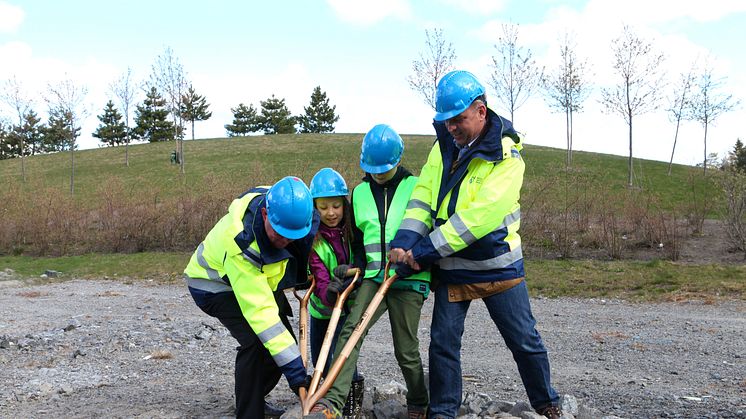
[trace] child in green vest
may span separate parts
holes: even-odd
[[[322,168],[313,178],[310,184],[311,193],[321,221],[318,232],[315,238],[309,260],[309,270],[315,278],[316,286],[309,300],[311,354],[314,367],[317,364],[334,305],[338,296],[349,284],[343,282],[347,270],[352,261],[351,249],[350,204],[347,198],[349,192],[345,181],[339,173],[330,168]],[[331,365],[336,342],[346,318],[346,314],[342,314],[334,335],[326,363],[323,367],[324,376]],[[363,391],[356,396],[351,394],[344,408],[350,412],[362,404]],[[363,379],[355,372],[352,378],[360,387]]]
[[[353,191],[351,199],[352,205],[354,267],[360,267],[364,272],[364,278],[357,292],[354,303],[341,331],[334,355],[338,356],[382,282],[387,258],[388,242],[393,238],[399,227],[417,178],[400,165],[404,145],[400,136],[389,125],[381,124],[372,128],[363,139],[360,161],[360,166],[366,173],[363,181]],[[312,409],[308,418],[341,418],[340,410],[351,387],[355,391],[353,376],[362,343],[367,332],[385,312],[389,312],[395,356],[402,372],[407,388],[407,406],[409,418],[424,418],[429,401],[419,349],[418,329],[422,305],[430,290],[428,271],[395,281],[373,315],[367,327],[329,391]],[[357,410],[351,417],[360,417],[361,410]]]

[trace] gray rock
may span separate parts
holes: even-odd
[[[590,407],[583,405],[579,405],[577,415],[575,415],[576,419],[597,419],[603,416],[602,412],[595,408]]]
[[[568,413],[574,415],[578,415],[578,403],[576,398],[571,395],[565,394],[560,397],[560,407],[563,413]]]
[[[402,405],[406,405],[406,398],[407,390],[405,386],[393,380],[388,383],[380,386],[376,386],[373,391],[373,402],[374,406],[389,400],[393,400]]]
[[[489,395],[482,393],[467,393],[462,403],[462,408],[466,408],[464,414],[474,413],[479,415],[488,408],[492,400]]]
[[[405,405],[394,399],[388,399],[374,405],[372,412],[372,417],[376,419],[391,419],[396,418],[403,419],[407,419],[407,410]]]
[[[516,403],[515,404],[512,408],[511,408],[509,412],[511,415],[520,417],[521,412],[534,412],[532,407],[531,407],[529,403],[521,401]]]
[[[530,412],[526,411],[521,413],[519,417],[522,419],[545,419],[547,418],[535,412]]]
[[[45,275],[49,278],[55,278],[59,276],[60,274],[60,272],[59,271],[51,270],[45,270],[44,275]]]

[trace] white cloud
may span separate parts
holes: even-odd
[[[481,16],[493,14],[504,11],[506,0],[441,0],[442,3],[457,8],[462,11]]]
[[[6,32],[7,33],[13,33],[19,28],[23,21],[25,13],[22,8],[0,0],[0,33]]]
[[[408,0],[327,0],[328,4],[343,21],[354,24],[358,24],[367,26],[372,25],[391,16],[404,20],[408,20],[411,16],[411,7]]]

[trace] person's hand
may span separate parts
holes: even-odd
[[[351,268],[351,265],[342,264],[337,266],[333,269],[333,276],[337,278],[343,279],[348,276],[347,273]]]
[[[396,264],[395,269],[396,274],[398,279],[405,279],[415,274],[416,272],[409,265],[402,263],[398,263],[400,264]]]
[[[420,265],[415,261],[411,250],[406,250],[399,248],[395,248],[390,250],[389,255],[389,261],[392,263],[402,263],[406,264],[414,270],[417,271],[421,270]]]
[[[335,303],[337,299],[339,294],[344,290],[344,284],[343,279],[335,275],[331,279],[327,287],[326,293],[326,297],[327,301],[331,304]]]
[[[307,390],[310,386],[312,378],[311,376],[307,374],[304,379],[293,383],[290,383],[290,388],[296,396],[300,396],[299,395],[300,388],[303,388]]]

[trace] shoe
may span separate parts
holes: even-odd
[[[340,412],[329,400],[323,398],[317,402],[310,411],[308,415],[303,416],[304,419],[341,419],[342,417]]]
[[[285,410],[274,406],[269,403],[265,401],[264,404],[264,419],[279,419],[285,412]]]
[[[351,386],[342,412],[344,419],[358,419],[362,417],[362,407],[365,387],[364,386],[364,378],[361,378],[355,381],[352,381]]]
[[[562,413],[559,406],[550,405],[536,410],[538,414],[550,419],[560,419]]]
[[[427,419],[427,406],[421,406],[407,405],[407,419]]]

